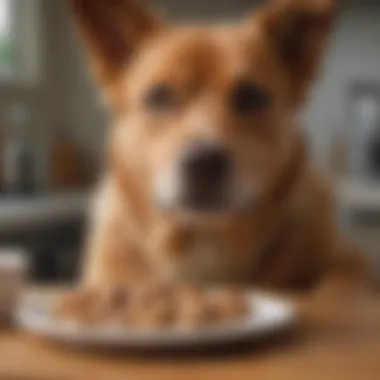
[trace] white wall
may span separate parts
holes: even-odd
[[[345,89],[352,79],[361,79],[380,80],[380,2],[356,0],[344,11],[336,29],[325,65],[324,73],[311,98],[312,101],[305,114],[306,121],[305,125],[310,136],[311,142],[317,162],[325,167],[329,167],[329,147],[336,128],[344,127],[346,102],[345,97]],[[64,35],[61,39],[61,64],[59,70],[63,79],[61,86],[63,93],[66,98],[65,119],[72,134],[80,144],[93,153],[95,157],[99,155],[104,137],[106,121],[105,114],[100,104],[97,100],[97,95],[84,67],[82,54],[66,10],[61,1],[54,1],[57,8],[56,15],[62,18]],[[246,0],[235,1],[231,0],[214,0],[190,2],[175,0],[156,0],[158,7],[164,9],[174,18],[201,18],[205,19],[234,17],[251,9],[254,1]]]

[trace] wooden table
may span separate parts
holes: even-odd
[[[200,380],[204,379],[229,380],[235,379],[282,380],[375,380],[380,379],[380,299],[367,300],[350,306],[324,305],[314,303],[304,299],[299,299],[295,302],[298,307],[300,316],[298,326],[293,331],[278,338],[265,342],[249,344],[228,350],[224,349],[216,352],[199,351],[180,356],[173,354],[144,356],[129,352],[106,353],[72,350],[47,343],[26,335],[25,333],[7,330],[0,331],[0,379],[47,380],[172,380]],[[46,296],[47,292],[39,291],[33,293],[34,297]]]

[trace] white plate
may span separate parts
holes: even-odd
[[[187,348],[196,346],[226,344],[248,339],[254,339],[275,333],[290,327],[295,322],[295,312],[291,304],[281,299],[259,292],[250,292],[248,296],[250,307],[250,312],[246,318],[228,324],[211,326],[194,331],[187,331],[173,328],[156,331],[138,331],[114,326],[92,327],[82,327],[54,318],[51,313],[52,301],[43,303],[26,303],[22,305],[16,315],[16,319],[20,327],[28,331],[48,339],[78,345],[123,348],[144,348],[148,349],[178,347]]]

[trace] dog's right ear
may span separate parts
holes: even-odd
[[[152,15],[144,10],[137,0],[67,0],[72,10],[81,35],[90,57],[94,73],[102,88],[105,92],[106,97],[111,106],[117,107],[116,86],[123,69],[140,44],[145,40],[161,29],[160,21]]]
[[[286,68],[288,77],[292,83],[294,91],[294,102],[298,104],[304,100],[311,84],[317,75],[332,28],[341,8],[342,0],[274,0],[260,9],[254,16],[256,21],[263,29],[269,39],[269,43],[280,60],[284,68]]]

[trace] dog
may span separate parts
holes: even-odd
[[[83,286],[102,286],[121,283],[155,273],[162,273],[174,279],[204,283],[240,283],[274,289],[296,289],[326,293],[349,293],[363,286],[368,281],[368,268],[361,254],[341,233],[337,224],[335,201],[329,183],[312,165],[298,117],[322,63],[323,55],[338,9],[333,0],[273,0],[257,9],[251,16],[236,24],[196,25],[169,25],[134,0],[67,0],[70,6],[103,98],[114,119],[107,143],[107,167],[97,188],[84,259],[81,282]]]

